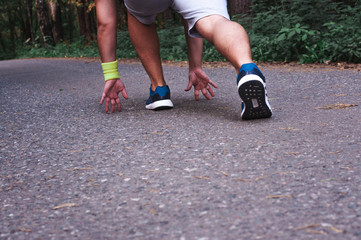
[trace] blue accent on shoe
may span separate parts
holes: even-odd
[[[173,107],[173,104],[170,99],[170,90],[168,86],[166,84],[166,86],[159,87],[161,86],[156,87],[155,91],[152,91],[150,86],[150,95],[147,101],[146,102],[146,107],[147,109],[156,110],[171,108]]]
[[[266,82],[264,75],[262,73],[256,65],[257,64],[251,63],[247,63],[249,64],[244,64],[242,65],[237,78],[237,85],[239,81],[242,77],[243,77],[250,74],[254,74],[259,76],[264,81],[262,82]]]

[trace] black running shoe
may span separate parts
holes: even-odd
[[[147,101],[146,102],[146,109],[155,110],[160,110],[173,108],[173,104],[171,100],[170,99],[170,90],[168,86],[166,86],[168,85],[160,87],[158,86],[154,92],[153,92],[150,87],[150,95]]]
[[[272,110],[268,100],[267,92],[266,87],[265,78],[261,72],[258,68],[253,62],[248,64],[243,64],[240,70],[239,74],[237,78],[238,92],[240,97],[242,101],[241,108],[242,110],[241,115],[242,119],[247,120],[263,118],[268,118],[272,116]]]

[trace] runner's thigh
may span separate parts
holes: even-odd
[[[229,19],[229,15],[227,9],[227,0],[173,0],[172,8],[183,16],[184,19],[187,20],[189,29],[189,35],[192,37],[202,37],[197,31],[195,27],[196,22],[200,19],[207,16],[214,15],[220,15],[228,19]]]

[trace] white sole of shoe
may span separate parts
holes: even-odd
[[[254,74],[244,76],[239,82],[238,85],[238,89],[239,95],[242,100],[244,104],[244,107],[241,114],[242,119],[246,120],[264,118],[268,118],[272,116],[272,112],[271,107],[269,103],[265,84],[259,76]]]
[[[173,108],[174,106],[171,100],[167,99],[163,100],[160,100],[147,105],[146,104],[146,109],[153,110],[159,110]]]

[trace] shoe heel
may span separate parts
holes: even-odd
[[[264,118],[268,118],[272,116],[272,112],[269,104],[267,98],[264,84],[258,80],[251,80],[246,82],[245,82],[239,86],[238,91],[240,97],[244,103],[244,107],[242,113],[241,112],[242,119],[246,120]]]

